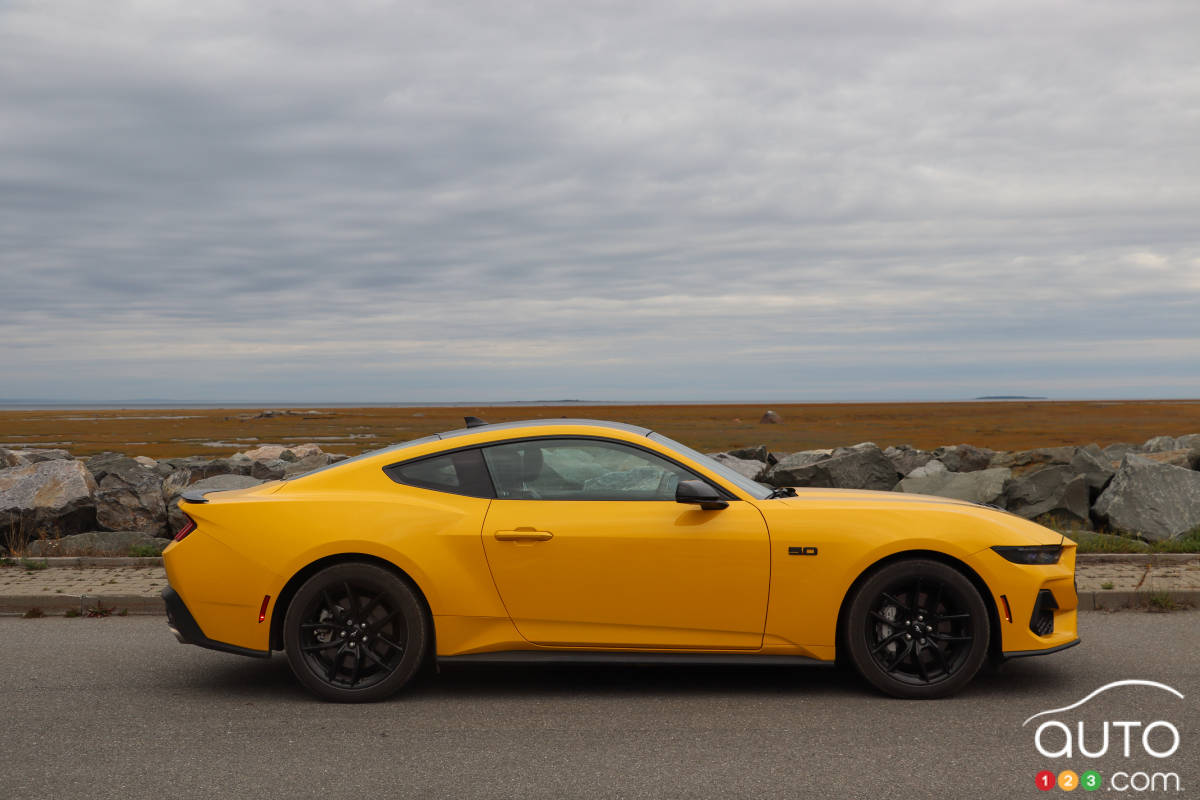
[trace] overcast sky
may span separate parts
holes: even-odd
[[[342,3],[8,0],[0,4],[0,398],[113,401],[152,397],[191,402],[452,401],[558,398],[633,400],[790,400],[953,399],[1000,393],[1075,397],[1200,397],[1200,2],[896,2]]]

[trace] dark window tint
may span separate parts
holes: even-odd
[[[477,497],[495,497],[480,451],[471,449],[416,460],[387,467],[384,471],[396,482],[427,489]]]
[[[630,501],[645,500],[673,501],[678,481],[696,479],[695,475],[673,463],[643,450],[618,443],[600,440],[573,439],[526,440],[487,447],[483,451],[500,499],[513,499]]]

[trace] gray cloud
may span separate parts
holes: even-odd
[[[0,10],[0,396],[109,400],[149,396],[191,400],[429,400],[576,397],[626,399],[795,399],[938,398],[1002,392],[1081,396],[1200,395],[1200,117],[1200,61],[1194,53],[1200,12],[1192,3],[940,3],[913,10],[893,4],[393,4],[364,2],[304,10],[293,4],[145,4],[9,3]]]

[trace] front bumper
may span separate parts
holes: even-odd
[[[206,637],[182,599],[169,584],[161,593],[166,607],[168,626],[179,642],[199,646],[218,651],[253,657],[269,658],[271,654],[270,650],[262,651],[241,647],[213,640]]]

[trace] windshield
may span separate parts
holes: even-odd
[[[658,433],[651,433],[648,438],[667,446],[680,454],[688,457],[742,489],[756,499],[767,499],[772,490],[768,487],[745,476],[709,457]]]

